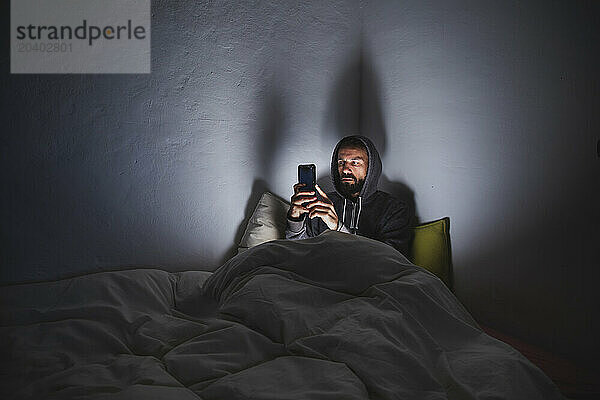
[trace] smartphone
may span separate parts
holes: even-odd
[[[316,166],[313,164],[302,164],[298,166],[298,182],[306,185],[300,191],[315,191],[316,177]]]

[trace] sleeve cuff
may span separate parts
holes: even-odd
[[[295,221],[288,218],[287,220],[288,228],[289,231],[294,233],[298,233],[299,232],[303,229],[304,225],[304,219],[299,221]]]

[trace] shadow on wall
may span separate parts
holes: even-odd
[[[254,152],[258,161],[257,168],[257,176],[267,180],[267,182],[271,182],[273,177],[273,167],[274,155],[280,147],[282,135],[284,129],[285,113],[283,108],[284,100],[283,96],[279,88],[268,85],[261,93],[261,97],[262,103],[257,127],[258,133],[256,137]]]
[[[258,117],[257,132],[254,151],[258,177],[254,180],[249,198],[248,199],[245,208],[243,221],[237,228],[233,244],[224,255],[221,261],[221,264],[237,254],[237,247],[244,233],[247,224],[262,194],[266,191],[271,191],[268,182],[273,182],[273,157],[280,145],[285,117],[283,109],[283,97],[279,89],[267,85],[260,95],[259,101],[262,100],[262,105]]]
[[[264,179],[255,179],[252,186],[251,193],[247,201],[244,212],[244,218],[242,222],[237,228],[234,241],[221,260],[220,265],[226,262],[230,258],[236,255],[238,247],[250,218],[263,193],[266,191],[270,191],[268,184]]]
[[[360,52],[360,47],[359,47],[348,56],[343,66],[339,72],[335,80],[327,102],[326,110],[324,114],[323,129],[321,133],[321,143],[332,147],[325,150],[331,154],[336,143],[345,136],[360,134],[361,95],[360,90],[361,61]],[[326,192],[332,192],[334,188],[331,178],[329,165],[328,163],[327,167],[317,171],[318,177],[317,182],[322,189]]]
[[[333,89],[328,110],[325,136],[328,141],[337,142],[347,135],[361,134],[369,138],[375,145],[378,150],[383,161],[387,154],[388,133],[385,128],[381,85],[379,77],[371,61],[369,51],[364,45],[353,56],[348,65],[342,72]],[[416,215],[416,207],[414,197],[414,191],[403,182],[395,182],[386,177],[385,164],[379,182],[379,188],[389,193],[407,204],[415,216],[411,224],[416,225],[419,221]],[[320,186],[327,190],[334,190],[328,170],[327,173],[319,177],[318,182]]]
[[[383,97],[381,81],[375,67],[371,61],[371,57],[368,48],[363,44],[360,56],[361,74],[361,111],[360,126],[363,135],[369,137],[373,142],[377,148],[383,161],[388,155],[388,133],[385,126]],[[385,164],[378,184],[380,189],[389,193],[407,204],[413,215],[413,219],[410,225],[415,225],[420,222],[417,212],[414,195],[414,191],[404,182],[391,181],[385,173]]]
[[[358,49],[348,56],[344,66],[343,66],[334,82],[328,101],[324,115],[322,138],[322,143],[327,143],[332,145],[331,152],[334,144],[338,142],[343,136],[360,134],[361,94],[360,84],[361,68],[361,61],[360,50]],[[328,177],[330,171],[325,171]]]

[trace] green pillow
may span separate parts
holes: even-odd
[[[451,257],[449,228],[450,222],[449,217],[447,217],[434,221],[418,225],[413,228],[413,241],[411,251],[411,260],[414,264],[422,267],[433,273],[437,276],[451,289],[452,285],[451,279],[452,275]]]

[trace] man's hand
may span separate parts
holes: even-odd
[[[318,200],[315,196],[315,200],[308,203],[305,206],[309,213],[309,218],[320,217],[330,230],[337,230],[338,224],[338,217],[333,204],[331,200],[327,196],[321,189],[317,184],[315,186],[319,194],[322,196],[323,200]]]
[[[288,218],[294,220],[298,220],[305,214],[309,212],[309,210],[306,206],[311,202],[317,201],[317,198],[314,191],[300,191],[305,184],[298,183],[294,185],[294,194],[291,198],[290,204],[290,208],[288,212]]]

